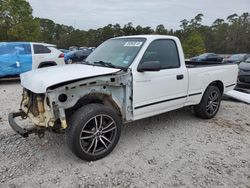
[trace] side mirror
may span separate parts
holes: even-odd
[[[158,61],[150,61],[146,62],[140,63],[137,69],[138,72],[151,71],[156,71],[154,72],[159,71],[160,71],[161,67],[160,62]]]

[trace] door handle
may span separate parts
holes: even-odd
[[[177,80],[180,80],[184,78],[184,75],[178,75],[176,76]]]

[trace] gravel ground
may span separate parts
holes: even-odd
[[[132,123],[123,127],[120,141],[112,153],[105,158],[95,162],[89,162],[83,161],[74,156],[66,146],[64,135],[47,133],[42,140],[33,135],[25,139],[15,134],[8,124],[7,119],[8,112],[19,109],[21,86],[16,82],[6,82],[0,84],[0,187],[72,187],[233,187],[250,187],[250,106],[245,104],[232,101],[223,101],[218,115],[212,120],[202,120],[193,116],[189,108],[182,109]]]

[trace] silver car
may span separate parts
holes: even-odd
[[[247,60],[239,64],[239,68],[238,83],[237,83],[239,87],[249,87],[250,89],[250,58],[247,59]]]

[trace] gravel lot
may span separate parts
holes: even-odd
[[[0,84],[0,187],[106,187],[233,187],[250,187],[250,105],[232,101],[223,101],[217,117],[211,120],[201,120],[192,115],[190,109],[186,108],[136,122],[123,127],[120,141],[112,153],[107,157],[95,162],[88,162],[80,160],[72,154],[66,145],[64,135],[47,133],[42,140],[33,135],[25,139],[15,134],[8,124],[7,116],[10,111],[15,111],[19,108],[21,88],[18,82],[5,82]]]

